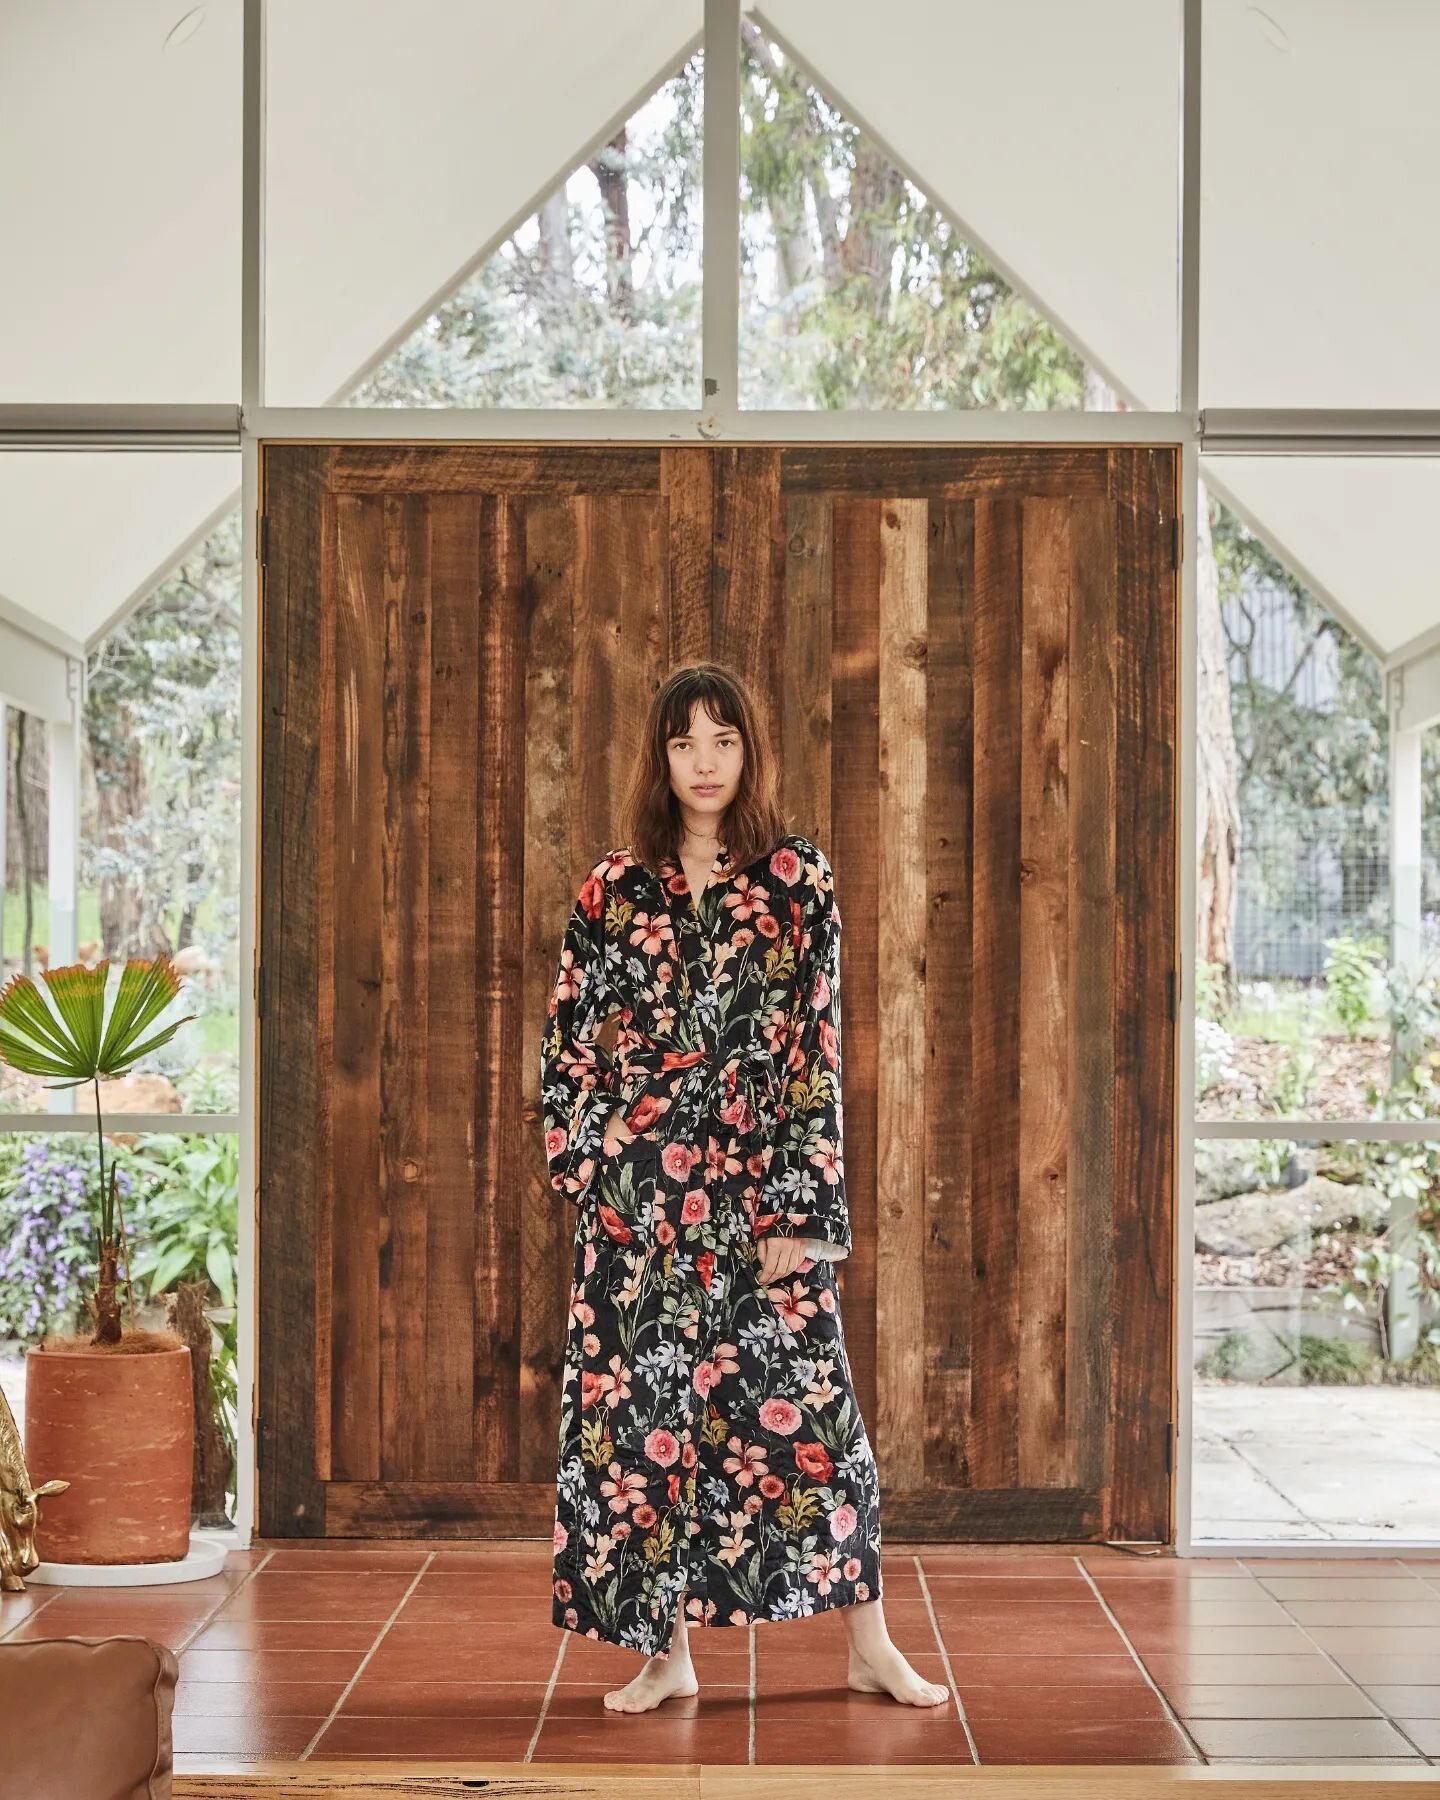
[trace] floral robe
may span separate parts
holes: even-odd
[[[686,1622],[715,1626],[784,1619],[882,1597],[878,1484],[873,1453],[852,1387],[833,1260],[851,1249],[842,1153],[839,914],[829,862],[813,842],[794,834],[747,868],[726,875],[724,843],[697,903],[680,864],[667,857],[656,874],[619,848],[593,866],[567,927],[541,1052],[542,1109],[551,1186],[576,1206],[573,1276],[563,1379],[554,1542],[553,1622],[559,1627],[663,1656],[683,1590]],[[759,1282],[756,1239],[773,1233],[807,1240],[799,1269],[767,1288]],[[635,1137],[603,1155],[605,1123],[618,1107]],[[621,1017],[613,1060],[595,1042],[600,1024],[617,1009]]]

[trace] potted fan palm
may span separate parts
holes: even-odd
[[[70,1486],[45,1509],[45,1561],[63,1564],[124,1565],[181,1562],[189,1555],[194,1424],[190,1349],[176,1333],[137,1328],[132,1287],[127,1331],[121,1317],[121,1263],[129,1286],[129,1254],[113,1155],[107,1177],[100,1081],[120,1077],[194,1015],[151,1030],[181,989],[181,978],[168,956],[126,961],[107,1011],[110,962],[45,970],[41,984],[17,974],[0,991],[0,1058],[21,1072],[46,1078],[51,1089],[93,1085],[100,1180],[96,1227],[96,1286],[87,1299],[93,1334],[49,1337],[26,1354],[25,1438],[29,1466]]]

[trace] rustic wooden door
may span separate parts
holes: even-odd
[[[885,1532],[894,1539],[1166,1540],[1171,1530],[1177,472],[1173,448],[266,446],[263,457],[260,1248],[261,1530],[266,1536],[548,1536],[572,1219],[545,1183],[537,1120],[537,1044],[562,927],[584,869],[613,842],[613,814],[650,693],[672,665],[712,657],[744,673],[767,709],[793,823],[828,849],[844,919],[846,1161],[856,1249],[841,1269],[848,1345],[883,1479]]]

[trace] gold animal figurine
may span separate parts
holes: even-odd
[[[38,1500],[43,1497],[64,1492],[71,1484],[64,1480],[49,1480],[37,1488],[32,1486],[21,1439],[5,1394],[0,1388],[0,1592],[26,1592],[24,1576],[36,1568],[40,1560],[36,1546],[36,1528],[39,1517]]]

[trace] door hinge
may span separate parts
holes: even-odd
[[[258,1473],[263,1467],[264,1455],[264,1426],[263,1417],[257,1416],[254,1423],[255,1469]]]
[[[1172,967],[1167,973],[1167,1017],[1172,1023],[1176,1018],[1178,992],[1177,971]]]
[[[262,963],[257,963],[255,974],[255,1003],[257,1020],[265,1017],[266,1001],[265,971]]]
[[[260,514],[257,517],[256,552],[259,565],[263,568],[268,566],[269,540],[269,524],[268,515]]]
[[[1174,1467],[1174,1456],[1176,1436],[1176,1429],[1174,1421],[1167,1421],[1165,1432],[1164,1470],[1167,1475],[1172,1474]]]
[[[1183,558],[1183,531],[1181,518],[1177,515],[1172,520],[1172,568],[1178,570],[1181,566]]]

